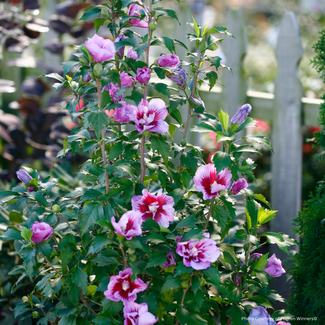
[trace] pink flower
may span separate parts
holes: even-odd
[[[153,132],[164,133],[168,131],[168,124],[164,121],[168,114],[166,107],[166,105],[163,100],[158,98],[153,98],[148,104],[148,101],[143,99],[141,101],[137,108],[135,109],[134,116],[132,116],[132,120],[135,124],[137,130],[141,133],[146,130]]]
[[[276,324],[278,325],[291,325],[291,323],[280,321],[280,322]]]
[[[121,96],[116,97],[116,95],[119,90],[120,89],[118,84],[116,83],[111,82],[111,83],[103,87],[103,90],[109,91],[109,93],[111,97],[113,102],[116,103],[122,101],[123,97],[123,94],[119,95]]]
[[[268,260],[268,262],[267,267],[263,270],[266,272],[272,277],[279,277],[286,272],[282,266],[281,260],[277,258],[275,254],[273,254]]]
[[[109,117],[113,115],[115,112],[115,110],[113,109],[109,110],[105,110],[105,114]]]
[[[131,117],[134,115],[134,111],[136,110],[136,106],[129,104],[123,101],[118,102],[123,106],[120,107],[116,107],[115,112],[113,115],[115,122],[120,123],[125,123],[129,122]]]
[[[133,86],[134,80],[134,79],[125,72],[123,70],[120,75],[121,85],[122,89],[124,87],[129,87]]]
[[[264,254],[259,253],[253,253],[250,257],[253,261],[254,263],[255,259],[261,258],[260,257]]]
[[[165,269],[170,266],[176,265],[176,263],[174,259],[175,259],[175,256],[171,250],[167,255],[167,260],[164,264],[160,265]]]
[[[210,199],[216,196],[219,196],[218,192],[223,190],[227,190],[230,185],[232,176],[230,171],[225,167],[217,176],[215,165],[211,163],[208,164],[201,166],[197,169],[195,176],[193,180],[195,184],[196,190],[197,190],[203,193],[203,199],[205,200]]]
[[[201,234],[203,235],[203,236],[207,238],[210,238],[210,233],[209,232],[205,232]]]
[[[133,50],[133,48],[129,48],[127,52],[127,53],[126,57],[136,60],[138,59],[138,55],[136,51]]]
[[[137,296],[136,294],[145,290],[146,290],[147,286],[141,279],[137,278],[133,282],[131,281],[132,269],[128,268],[123,271],[119,271],[119,275],[115,276],[111,276],[109,281],[108,288],[104,293],[105,297],[110,300],[115,301],[121,301],[125,304],[129,302],[132,302],[136,300]]]
[[[159,320],[154,315],[149,312],[148,311],[148,307],[146,303],[138,304],[134,302],[128,302],[124,307],[123,311],[123,315],[125,319],[124,321],[124,325],[150,325],[154,324]]]
[[[162,55],[158,58],[157,63],[159,66],[164,67],[176,67],[176,66],[180,61],[178,56],[174,54],[165,54],[167,55]]]
[[[142,216],[142,214],[136,211],[129,211],[122,215],[122,216],[118,222],[117,224],[115,221],[115,217],[111,217],[111,222],[116,232],[122,236],[124,236],[127,240],[131,240],[134,236],[140,236],[142,233],[141,225],[143,221]]]
[[[148,28],[148,23],[146,20],[148,20],[148,10],[146,6],[144,6],[141,0],[138,0],[137,3],[139,4],[134,3],[130,5],[128,13],[129,16],[136,16],[140,17],[143,14],[147,15],[146,16],[145,20],[142,20],[135,18],[131,18],[128,22],[132,24],[135,27]]]
[[[196,270],[201,270],[206,269],[210,267],[210,263],[214,263],[218,258],[220,254],[220,251],[216,245],[216,243],[214,240],[205,238],[198,241],[189,241],[181,242],[177,243],[177,248],[176,253],[183,257],[183,264],[188,267],[191,267]]]
[[[35,222],[30,230],[34,231],[33,232],[31,239],[33,242],[37,244],[48,239],[51,235],[53,232],[53,228],[48,224],[44,222],[40,222],[36,221]]]
[[[243,189],[247,188],[248,185],[246,180],[243,178],[238,179],[236,182],[235,181],[231,187],[230,192],[231,190],[232,194],[236,195],[237,194]]]
[[[148,83],[148,80],[149,82],[151,76],[151,72],[149,68],[145,67],[141,68],[137,68],[137,73],[135,79],[137,81],[141,83]]]
[[[85,42],[85,45],[89,52],[93,57],[93,61],[96,62],[100,62],[107,61],[114,57],[115,55],[115,46],[113,42],[111,40],[102,38],[102,37],[95,34],[93,37]]]
[[[82,110],[84,105],[83,106],[84,102],[83,104],[83,99],[80,99],[79,103],[76,105],[76,111],[78,111]]]
[[[123,56],[125,48],[125,46],[120,47],[117,51],[118,58],[119,57],[121,58]],[[115,40],[114,43],[117,43],[127,38],[124,34],[119,35]]]
[[[162,189],[159,190],[157,195],[151,194],[145,188],[142,192],[143,195],[135,196],[131,199],[132,205],[132,209],[141,213],[143,221],[150,218],[156,221],[160,225],[166,228],[169,226],[169,222],[172,222],[174,219],[174,215],[175,209],[173,208],[174,204],[174,198],[162,193]]]

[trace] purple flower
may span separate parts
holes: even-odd
[[[231,120],[231,124],[236,124],[234,123],[241,124],[242,124],[250,113],[252,109],[251,105],[250,104],[246,104],[240,107],[240,108],[235,114],[232,118]]]
[[[118,49],[116,54],[121,58],[124,54],[125,46],[123,46]],[[127,38],[124,34],[119,35],[115,40],[114,43],[117,43]]]
[[[233,281],[238,287],[240,286],[242,282],[241,275],[239,273],[235,273],[233,277]]]
[[[258,306],[256,307],[251,309],[250,312],[248,319],[249,324],[252,325],[276,325],[276,323],[268,314],[268,312],[262,307]]]
[[[86,78],[83,78],[83,82],[90,82],[92,79],[89,73],[84,77]]]
[[[142,214],[136,211],[129,211],[122,215],[122,216],[118,222],[116,224],[115,220],[115,216],[111,218],[111,222],[116,232],[117,233],[124,237],[128,240],[130,240],[135,236],[140,236],[142,233],[141,225],[143,221],[142,216]]]
[[[177,236],[176,239],[176,243],[182,240],[184,238],[181,236]]]
[[[33,186],[28,186],[27,190],[30,192],[31,192],[35,191],[35,187]]]
[[[115,85],[112,81],[111,83],[103,87],[103,90],[109,91],[109,93],[111,97],[113,102],[116,103],[122,101],[123,97],[123,94],[119,95],[121,96],[116,97],[116,95],[119,90],[120,89],[118,84],[116,83]]]
[[[126,57],[136,60],[138,59],[138,55],[136,51],[133,50],[133,48],[129,48],[127,52],[127,53]]]
[[[188,267],[191,267],[196,270],[201,270],[206,269],[210,267],[210,263],[214,263],[218,258],[220,254],[220,251],[216,245],[216,243],[214,240],[205,238],[198,241],[189,241],[181,242],[177,243],[177,248],[176,253],[183,257],[183,264]]]
[[[179,58],[177,55],[173,54],[164,54],[166,55],[162,55],[158,58],[157,63],[160,67],[176,67],[180,62]]]
[[[123,311],[123,315],[125,319],[124,321],[124,325],[150,325],[154,324],[159,320],[154,315],[149,312],[148,311],[148,307],[146,303],[138,304],[134,302],[128,302],[124,307]]]
[[[33,179],[24,169],[20,169],[20,170],[16,172],[17,177],[19,180],[27,185],[28,185],[31,180]]]
[[[252,259],[254,263],[255,259],[258,259],[259,258],[264,254],[258,253],[253,253],[250,257],[250,259]]]
[[[200,97],[200,96],[192,98],[191,97],[191,102],[198,105],[198,106],[195,107],[194,110],[199,109],[197,108],[201,107],[205,108],[205,105],[203,101]]]
[[[95,34],[93,37],[85,42],[85,45],[89,52],[93,57],[93,61],[96,62],[101,62],[109,60],[115,56],[115,47],[114,43],[110,40],[109,39],[105,39],[102,37]]]
[[[134,114],[134,112],[136,108],[136,106],[129,104],[123,101],[118,102],[123,106],[119,107],[116,107],[115,110],[114,114],[112,116],[117,123],[126,123],[130,121],[130,119]]]
[[[149,82],[151,76],[151,72],[149,68],[145,67],[141,68],[137,68],[137,73],[135,79],[137,81],[141,83],[148,83],[148,80]]]
[[[141,279],[137,278],[132,282],[131,278],[132,272],[132,268],[128,268],[123,271],[119,271],[119,275],[115,276],[111,276],[109,281],[108,288],[104,293],[105,297],[110,300],[115,301],[121,301],[125,304],[130,302],[134,302],[138,296],[136,294],[145,290],[146,290],[147,286]]]
[[[164,121],[168,114],[166,107],[166,105],[163,100],[158,98],[154,98],[149,102],[143,99],[141,101],[137,108],[135,109],[134,116],[132,116],[132,120],[135,124],[137,130],[141,133],[146,130],[148,130],[152,132],[165,133],[168,131],[168,124]]]
[[[214,197],[219,196],[219,191],[226,190],[229,188],[232,176],[230,171],[225,167],[217,176],[215,165],[211,163],[200,166],[197,170],[195,176],[193,180],[194,181],[196,190],[197,190],[203,193],[203,200],[211,199]]]
[[[167,77],[176,83],[181,87],[185,87],[187,80],[187,76],[186,71],[179,63],[176,67],[171,70],[173,72],[169,74],[166,74]]]
[[[130,5],[128,13],[129,16],[136,16],[140,17],[142,15],[141,14],[145,13],[146,17],[145,20],[142,20],[135,18],[131,18],[128,22],[132,24],[135,27],[148,28],[148,23],[146,20],[148,20],[148,8],[145,6],[143,4],[141,0],[137,0],[138,5],[134,3]]]
[[[133,86],[134,80],[134,79],[125,72],[123,70],[120,75],[121,85],[122,89],[124,87],[129,87]]]
[[[243,178],[238,179],[236,182],[235,181],[231,187],[230,191],[235,195],[239,193],[242,189],[244,189],[248,186],[247,181]]]
[[[40,222],[36,221],[35,222],[30,230],[34,231],[33,232],[31,239],[33,242],[37,244],[48,239],[51,235],[53,232],[53,228],[48,224],[44,222]]]
[[[165,269],[170,266],[176,265],[176,263],[174,259],[175,259],[175,256],[171,250],[167,255],[167,261],[161,265],[164,269]]]
[[[174,206],[174,201],[173,197],[167,195],[162,193],[162,189],[159,190],[157,195],[151,194],[145,188],[142,192],[143,195],[135,196],[131,199],[132,205],[132,209],[141,213],[143,221],[150,218],[156,221],[160,225],[166,228],[168,228],[170,222],[174,221],[174,214],[175,210],[173,206]]]
[[[273,254],[268,260],[268,262],[267,267],[263,270],[266,272],[272,277],[279,277],[286,272],[282,266],[281,260],[277,258],[275,254]]]

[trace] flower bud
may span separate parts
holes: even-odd
[[[24,303],[28,303],[29,302],[29,298],[27,296],[23,296],[22,299],[22,300]]]
[[[236,182],[234,182],[230,190],[234,195],[238,194],[241,190],[246,188],[248,186],[247,181],[243,178],[238,179]]]
[[[151,136],[151,132],[147,130],[146,129],[143,133],[145,137],[150,137]]]
[[[185,289],[188,288],[189,282],[187,281],[182,281],[181,283],[181,287]]]
[[[240,286],[242,281],[241,279],[241,275],[239,273],[235,273],[233,277],[233,281],[238,287]]]
[[[109,13],[108,8],[104,8],[101,10],[101,14],[102,18],[107,19],[109,19]]]
[[[242,124],[250,113],[252,109],[251,105],[247,104],[244,105],[240,107],[240,108],[235,114],[232,118],[231,120],[231,124],[236,124],[234,123],[241,124]]]
[[[156,28],[157,27],[156,23],[152,22],[149,24],[149,28],[152,33]]]
[[[187,144],[187,140],[185,139],[184,138],[181,142],[181,145],[184,146]]]
[[[60,211],[60,209],[59,205],[56,204],[52,206],[52,211],[56,213]]]
[[[35,187],[33,186],[28,186],[28,191],[31,192],[35,191]]]
[[[40,316],[40,314],[36,311],[34,311],[32,312],[33,318],[39,318]]]
[[[223,190],[219,192],[218,192],[220,196],[224,196],[227,192],[227,190]]]
[[[71,85],[71,86],[74,91],[78,91],[77,90],[79,86],[79,84],[77,82],[73,81],[72,80]]]
[[[130,262],[135,262],[137,258],[136,259],[136,255],[130,255],[129,258]]]
[[[19,180],[27,185],[28,185],[31,180],[33,179],[24,169],[20,169],[20,170],[16,172],[17,177]]]
[[[103,67],[100,63],[96,63],[93,69],[94,74],[96,77],[100,77],[102,73],[103,69]]]
[[[135,249],[133,248],[128,248],[127,253],[130,255],[134,255],[135,253]]]

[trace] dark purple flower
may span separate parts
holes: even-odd
[[[48,239],[51,235],[53,232],[53,228],[48,224],[44,222],[40,222],[36,221],[35,222],[30,230],[34,231],[33,232],[31,239],[33,242],[37,244]]]
[[[164,264],[160,265],[165,269],[170,266],[176,265],[176,263],[174,259],[175,259],[175,256],[171,250],[167,255],[167,260]]]
[[[20,170],[16,172],[17,177],[19,180],[27,185],[28,185],[31,180],[33,179],[24,169],[20,169]]]
[[[134,117],[134,111],[135,113],[136,106],[129,104],[123,101],[120,101],[119,104],[123,105],[120,107],[116,107],[115,110],[114,114],[112,116],[117,123],[128,123],[130,120],[133,115]]]
[[[246,179],[242,178],[238,179],[236,182],[235,181],[231,187],[230,192],[231,190],[232,194],[236,195],[237,194],[243,189],[247,188],[248,185]]]
[[[137,69],[137,73],[135,79],[137,81],[141,83],[148,83],[148,80],[149,82],[151,76],[151,72],[149,68],[145,67],[141,68],[139,68]]]
[[[131,199],[132,205],[132,209],[141,213],[143,220],[150,218],[156,221],[160,225],[166,228],[168,228],[170,222],[174,221],[174,214],[175,210],[173,206],[174,206],[174,201],[173,197],[163,194],[161,188],[156,195],[149,193],[145,188],[142,192],[143,195],[135,196]]]
[[[276,325],[276,322],[270,317],[268,313],[263,307],[259,306],[256,307],[251,309],[250,312],[248,319],[249,324],[252,325]]]
[[[109,281],[108,288],[104,293],[105,297],[110,300],[115,301],[121,301],[125,304],[136,301],[137,296],[136,294],[145,290],[146,290],[147,286],[141,279],[137,278],[132,282],[131,278],[132,272],[132,268],[128,268],[123,271],[119,271],[119,275],[115,276],[111,276]]]
[[[89,73],[83,78],[83,82],[90,82],[92,79]]]
[[[272,277],[279,277],[286,272],[282,266],[282,263],[280,259],[276,258],[276,256],[274,253],[268,260],[268,262],[267,267],[263,270],[266,272]]]
[[[148,306],[146,303],[138,304],[134,302],[128,302],[124,307],[123,311],[123,315],[125,319],[124,321],[124,325],[151,325],[155,324],[158,320],[154,315],[149,312],[148,311]]]
[[[35,186],[28,186],[28,189],[26,189],[30,192],[36,191],[35,190]]]
[[[232,118],[231,120],[231,124],[236,124],[234,123],[241,124],[242,124],[250,113],[252,109],[251,105],[250,104],[246,104],[240,107],[240,108],[235,114]]]
[[[254,260],[253,261],[254,263],[255,259],[256,259],[260,258],[263,254],[259,253],[253,253],[252,255],[251,253],[250,259]]]
[[[167,77],[176,83],[181,87],[185,87],[187,80],[187,76],[185,68],[179,64],[176,67],[171,70],[173,72],[169,74],[166,74]]]
[[[115,85],[112,81],[111,83],[103,87],[103,90],[109,91],[109,93],[111,97],[113,102],[116,103],[122,101],[123,97],[123,94],[119,95],[121,96],[116,97],[116,95],[119,90],[120,89],[118,84],[116,83]]]
[[[89,52],[93,57],[93,61],[96,62],[100,62],[107,61],[114,57],[115,55],[115,47],[114,43],[110,40],[109,39],[105,39],[102,37],[95,34],[93,37],[85,42],[85,45]]]
[[[128,240],[130,240],[135,236],[140,236],[142,233],[141,225],[143,221],[141,212],[136,211],[129,211],[122,215],[122,216],[118,222],[116,224],[115,220],[115,216],[111,218],[111,222],[116,232],[117,233],[124,237]]]
[[[176,67],[179,63],[180,61],[178,56],[174,54],[164,54],[166,55],[162,55],[158,58],[157,63],[160,67]]]
[[[188,267],[191,267],[196,270],[201,270],[209,268],[211,263],[214,263],[218,258],[220,254],[220,251],[216,245],[215,241],[211,239],[204,238],[199,241],[189,241],[181,242],[177,243],[177,248],[176,253],[183,257],[183,264]]]
[[[136,60],[138,60],[138,56],[137,52],[132,49],[134,48],[129,48],[127,52],[127,53],[126,57]]]
[[[123,46],[119,48],[116,53],[120,59],[124,54],[125,46]],[[124,34],[119,35],[115,40],[114,43],[117,43],[127,38]]]
[[[159,98],[154,98],[149,102],[143,99],[135,110],[134,115],[131,120],[135,123],[136,129],[141,133],[147,130],[152,132],[165,133],[168,131],[168,124],[164,121],[168,114],[165,102]]]

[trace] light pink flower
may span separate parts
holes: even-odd
[[[105,39],[102,37],[95,34],[93,37],[85,42],[85,45],[89,52],[93,57],[93,61],[96,62],[100,62],[107,61],[114,57],[115,55],[115,51],[116,51],[114,43],[110,40],[109,39]]]
[[[121,96],[116,97],[116,95],[119,90],[120,89],[118,84],[116,83],[111,82],[111,83],[103,87],[103,90],[109,91],[109,93],[111,97],[113,102],[116,103],[122,101],[123,97],[123,94],[119,95]]]
[[[145,67],[141,68],[137,68],[137,73],[135,79],[135,80],[141,83],[148,83],[148,80],[149,82],[151,76],[151,72],[149,68]]]
[[[111,276],[109,281],[108,288],[104,293],[105,297],[110,300],[115,301],[121,301],[125,304],[129,302],[132,302],[136,300],[137,296],[136,294],[145,290],[146,290],[147,286],[141,279],[137,278],[133,282],[131,281],[132,269],[128,268],[123,271],[119,271],[119,275],[115,276]]]
[[[260,258],[263,254],[259,253],[253,253],[252,255],[251,253],[250,259],[254,260],[253,261],[254,263],[255,259],[256,259]]]
[[[121,85],[122,89],[124,87],[129,87],[133,86],[134,80],[134,79],[125,72],[123,70],[120,75]]]
[[[117,51],[118,58],[119,57],[121,58],[124,54],[125,46],[120,47]],[[124,34],[119,35],[115,40],[114,43],[117,43],[127,38]]]
[[[48,239],[51,235],[53,232],[53,228],[48,224],[44,222],[40,222],[36,221],[35,222],[32,226],[33,227],[29,229],[33,231],[33,233],[31,239],[33,242],[37,244]]]
[[[132,49],[134,48],[129,48],[127,52],[127,53],[126,57],[136,60],[138,60],[138,55],[136,51],[134,50]]]
[[[236,182],[235,181],[231,187],[230,192],[231,190],[232,194],[236,195],[237,194],[243,189],[247,188],[248,185],[246,179],[242,178],[238,179]]]
[[[157,61],[157,64],[162,67],[176,67],[177,64],[180,63],[179,57],[177,55],[173,54],[165,54],[160,56]]]
[[[167,255],[167,260],[164,264],[160,265],[165,269],[170,266],[176,265],[176,263],[174,259],[175,259],[175,256],[173,252],[171,250]]]
[[[129,211],[122,215],[122,216],[118,222],[117,224],[115,221],[115,217],[111,217],[111,222],[116,232],[122,236],[124,236],[127,240],[131,240],[134,236],[140,236],[142,233],[141,225],[143,221],[142,216],[142,214],[136,211]]]
[[[130,302],[125,305],[123,311],[123,315],[125,319],[124,321],[124,325],[150,325],[154,324],[159,320],[154,315],[149,312],[148,311],[148,307],[146,303],[138,304],[134,302]]]
[[[201,166],[197,169],[195,176],[193,180],[194,181],[196,190],[197,190],[203,193],[203,199],[205,200],[210,199],[214,197],[219,196],[219,191],[226,190],[229,188],[231,181],[232,176],[230,171],[225,167],[217,176],[215,165],[211,163],[208,164]]]
[[[267,267],[263,270],[266,272],[272,277],[279,277],[286,272],[282,266],[282,263],[280,259],[276,258],[276,256],[274,253],[268,260],[268,262]]]
[[[165,102],[161,99],[157,98],[153,98],[148,104],[147,100],[142,99],[140,103],[137,107],[134,113],[134,116],[132,116],[132,120],[135,124],[137,130],[141,133],[146,130],[153,132],[164,133],[168,131],[168,124],[164,121],[168,114]]]
[[[205,238],[198,241],[189,241],[181,242],[177,243],[177,248],[176,253],[183,257],[183,264],[188,267],[191,267],[196,270],[201,270],[209,268],[211,263],[214,263],[218,258],[220,254],[220,251],[216,245],[216,243],[214,240]]]
[[[132,24],[135,27],[148,28],[148,8],[145,6],[143,4],[141,0],[138,0],[137,3],[134,3],[130,5],[128,13],[129,16],[136,16],[140,17],[144,12],[146,16],[147,17],[143,20],[142,20],[135,18],[131,18],[128,22]]]
[[[173,206],[174,206],[174,201],[173,197],[167,195],[162,193],[162,189],[159,190],[157,195],[151,194],[145,188],[142,192],[143,195],[135,196],[131,199],[132,205],[132,209],[141,213],[143,221],[150,218],[156,221],[160,225],[166,228],[169,226],[169,222],[172,222],[174,219],[174,214],[175,210]]]
[[[136,106],[129,104],[123,101],[121,101],[118,103],[122,105],[121,107],[117,107],[115,108],[115,112],[113,115],[115,122],[120,123],[126,123],[130,121],[130,119],[134,114],[134,112],[136,108]]]
[[[209,232],[205,232],[201,234],[203,235],[203,236],[207,238],[210,238],[210,233]]]
[[[280,321],[280,322],[276,324],[278,325],[291,325],[291,323]]]

